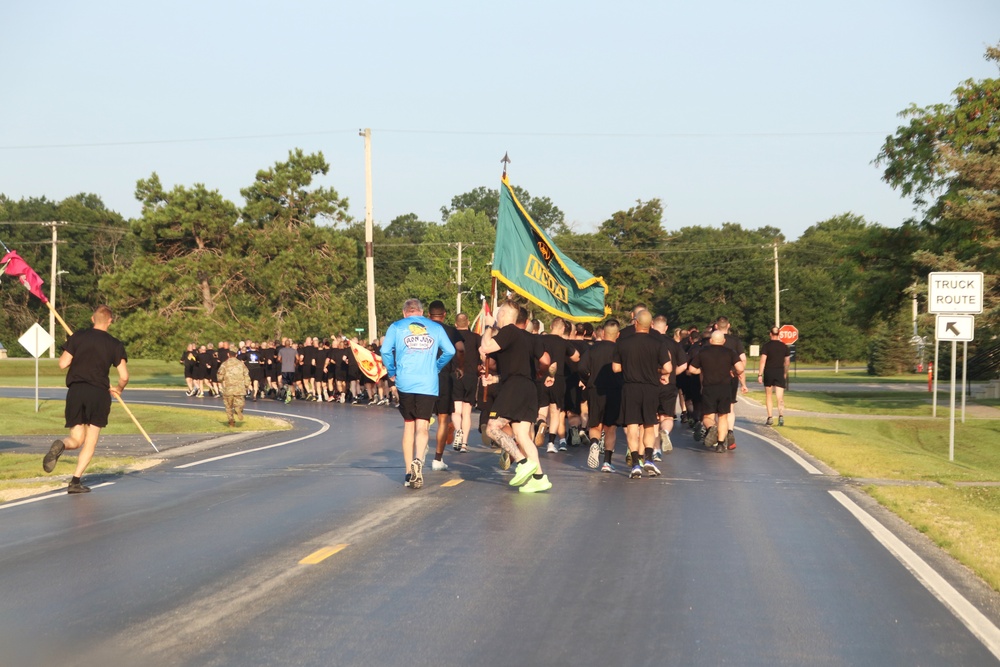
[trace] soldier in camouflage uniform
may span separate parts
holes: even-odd
[[[239,421],[243,422],[243,410],[247,391],[251,386],[250,376],[247,367],[243,361],[232,355],[232,351],[225,350],[221,353],[230,355],[221,365],[218,370],[218,378],[222,388],[222,393],[229,427],[235,426],[234,415]]]

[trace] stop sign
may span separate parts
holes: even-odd
[[[790,324],[785,324],[779,330],[779,340],[780,340],[787,345],[791,345],[795,344],[799,336],[798,328]]]

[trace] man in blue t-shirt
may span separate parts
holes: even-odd
[[[399,396],[399,409],[404,421],[402,444],[404,460],[411,463],[403,485],[415,489],[423,487],[422,460],[427,447],[429,422],[439,393],[438,374],[457,352],[441,325],[423,316],[423,307],[419,299],[410,299],[403,303],[403,318],[391,324],[386,333],[381,349],[382,360],[390,380],[394,379]]]

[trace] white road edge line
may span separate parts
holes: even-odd
[[[45,500],[66,496],[67,492],[64,490],[49,494],[30,498],[18,501],[11,502],[0,505],[0,510],[28,504]],[[89,487],[93,490],[103,487],[109,486],[114,484],[114,482],[106,482]]]
[[[252,449],[236,452],[177,466],[174,469],[184,469],[216,461],[284,446],[298,442],[321,435],[331,428],[331,424],[325,421],[316,418],[258,409],[250,409],[244,408],[245,412],[250,412],[274,416],[280,418],[289,418],[309,420],[323,425],[318,431],[298,438]],[[220,406],[189,406],[172,403],[145,401],[131,401],[136,404],[159,405],[174,407],[192,407],[196,409],[219,410],[225,409]]]
[[[823,475],[823,472],[811,464],[796,452],[776,441],[752,431],[739,427],[735,427],[734,430],[756,437],[766,442],[785,454],[798,464],[808,473],[814,475]]]
[[[1000,660],[1000,630],[982,613],[938,573],[911,549],[867,512],[846,496],[842,491],[832,491],[828,492],[842,505],[891,553],[936,597],[970,630],[996,658]]]
[[[306,416],[295,415],[294,419],[303,419],[319,423],[323,426],[317,431],[298,438],[269,445],[204,459],[186,464],[175,466],[175,469],[185,469],[208,463],[243,455],[254,453],[295,443],[321,435],[331,428],[331,424],[322,420]],[[249,411],[288,417],[289,415],[262,410],[249,410]]]

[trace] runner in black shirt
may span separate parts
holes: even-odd
[[[443,301],[435,300],[428,306],[428,315],[431,320],[439,323],[444,329],[450,341],[456,349],[456,354],[448,364],[439,372],[438,383],[439,393],[434,409],[438,422],[436,434],[436,447],[435,456],[432,466],[432,470],[445,470],[449,467],[441,460],[449,438],[449,431],[454,431],[454,425],[451,416],[454,410],[453,385],[457,369],[461,369],[464,365],[465,348],[463,338],[456,328],[445,323],[447,313]]]
[[[780,340],[780,331],[778,327],[773,327],[769,332],[770,340],[762,346],[760,362],[761,367],[757,382],[763,382],[765,389],[765,403],[767,414],[765,425],[772,425],[773,421],[772,410],[772,390],[777,396],[778,418],[778,426],[784,426],[783,416],[784,406],[783,394],[787,385],[788,371],[790,363],[790,352],[788,346]]]
[[[120,395],[128,383],[127,355],[123,344],[107,331],[113,320],[112,310],[101,304],[92,315],[93,328],[81,330],[69,337],[64,345],[59,361],[59,368],[68,369],[66,383],[68,388],[65,407],[65,426],[70,429],[69,437],[54,441],[43,459],[43,469],[47,472],[53,471],[59,458],[65,449],[79,449],[75,472],[66,491],[72,494],[89,492],[90,488],[82,484],[82,477],[92,458],[102,429],[107,425],[113,395]],[[111,388],[109,380],[110,367],[116,368],[118,375],[117,388]]]
[[[587,465],[595,469],[599,463],[600,449],[600,442],[603,437],[604,445],[604,462],[600,471],[607,473],[615,472],[612,462],[616,437],[616,427],[620,423],[621,403],[622,375],[613,370],[613,360],[619,333],[619,322],[611,318],[603,326],[603,340],[596,341],[584,354],[579,365],[579,371],[587,386],[587,401],[589,408],[589,427],[590,449]]]
[[[668,349],[663,341],[649,333],[652,317],[648,311],[643,310],[636,315],[635,332],[631,337],[618,341],[613,361],[614,371],[622,373],[624,381],[622,393],[622,420],[625,425],[627,442],[632,458],[631,478],[641,478],[643,470],[651,476],[659,475],[660,471],[655,465],[652,457],[658,431],[658,415],[660,379],[661,375],[669,375],[672,366]]]
[[[702,383],[702,397],[704,414],[703,425],[709,430],[705,436],[705,445],[721,452],[735,448],[735,440],[729,437],[732,425],[730,415],[732,409],[731,394],[731,378],[734,373],[738,375],[744,373],[744,365],[735,351],[725,345],[725,333],[717,330],[711,334],[709,345],[701,350],[689,363],[689,370],[694,374],[701,375]]]
[[[452,417],[455,428],[454,449],[460,452],[467,452],[468,435],[471,431],[471,417],[472,409],[476,402],[479,383],[479,368],[481,361],[478,351],[481,344],[481,336],[469,329],[469,318],[467,314],[461,313],[456,316],[456,329],[462,338],[464,351],[460,375],[454,381],[452,398],[454,403]]]
[[[495,354],[500,381],[500,387],[491,409],[486,434],[503,448],[518,463],[511,486],[522,486],[521,492],[532,493],[551,489],[551,483],[541,470],[538,453],[530,434],[532,421],[537,413],[537,393],[534,386],[534,361],[546,364],[548,359],[537,338],[517,327],[518,305],[509,302],[497,308],[496,323],[501,329],[494,336],[491,329],[484,332],[480,352],[485,355]],[[503,430],[509,423],[514,437]]]
[[[668,333],[668,321],[665,315],[657,315],[653,319],[651,334],[658,333],[670,352],[672,366],[670,374],[661,376],[660,403],[658,410],[660,419],[659,446],[653,452],[654,461],[659,461],[661,451],[671,452],[673,448],[670,438],[670,434],[673,428],[678,397],[678,378],[682,377],[687,368],[688,358],[681,345],[674,340]]]
[[[566,337],[566,321],[558,317],[552,321],[550,329],[551,333],[540,335],[542,344],[550,359],[548,371],[540,381],[539,392],[539,409],[547,408],[546,423],[548,427],[549,442],[546,453],[554,453],[567,450],[565,415],[565,402],[567,390],[568,365],[579,361],[579,354],[576,349]],[[558,437],[558,447],[555,443]]]

